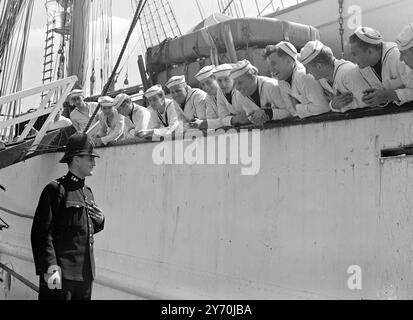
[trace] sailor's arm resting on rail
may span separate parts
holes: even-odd
[[[395,90],[397,98],[395,102],[397,105],[401,105],[411,101],[413,101],[413,70],[403,63],[400,63],[400,71],[401,77],[404,87],[404,88],[397,89]]]
[[[114,116],[114,121],[115,125],[113,129],[105,136],[101,138],[104,145],[106,145],[110,142],[115,141],[123,134],[125,122],[124,124],[124,117],[120,115],[116,112]]]
[[[296,109],[299,117],[302,118],[313,116],[325,113],[330,111],[329,104],[324,94],[321,84],[310,75],[303,74],[300,79],[303,92],[309,103],[300,103],[296,105]]]
[[[267,111],[268,114],[270,118],[270,120],[280,120],[293,116],[295,112],[291,110],[288,110],[288,109],[287,105],[282,97],[280,89],[281,88],[277,85],[270,88],[269,92],[270,98],[272,102],[269,106],[271,112]]]

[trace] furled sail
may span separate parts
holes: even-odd
[[[74,75],[78,76],[78,81],[74,87],[83,88],[87,79],[88,66],[89,40],[89,24],[91,0],[78,0],[73,2],[73,22],[77,22],[71,24],[71,30],[70,34],[71,38],[70,44],[69,55],[70,59],[69,64],[69,76]]]

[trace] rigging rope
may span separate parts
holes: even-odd
[[[147,0],[140,0],[139,4],[136,10],[132,23],[128,32],[127,36],[120,53],[115,66],[109,79],[105,85],[102,92],[102,96],[106,95],[108,92],[110,86],[115,78],[117,71],[124,54],[129,41],[138,21],[143,9],[145,6],[147,2]],[[84,132],[85,133],[88,131],[98,112],[100,108],[100,104],[98,104],[85,129]]]
[[[4,4],[1,11],[0,22],[0,66],[1,74],[0,95],[5,95],[22,90],[23,70],[27,47],[31,21],[32,17],[34,0],[28,0],[26,1],[11,1]],[[20,101],[15,101],[0,107],[0,113],[4,114],[6,120],[17,115],[20,111],[21,107]],[[1,130],[0,134],[4,139],[7,135],[9,140],[13,138],[14,127]],[[3,107],[7,110],[3,113]]]

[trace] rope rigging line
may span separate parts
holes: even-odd
[[[102,92],[102,96],[105,96],[108,92],[109,88],[111,84],[115,78],[117,70],[120,64],[131,36],[135,28],[143,9],[145,6],[147,2],[147,0],[140,0],[139,4],[135,13],[132,23],[128,32],[127,36],[120,53],[115,66],[109,79],[106,83],[104,88]],[[85,133],[88,131],[98,112],[100,108],[100,104],[98,104],[85,129],[84,132]]]
[[[33,12],[34,0],[26,0],[28,1],[8,2],[2,7],[0,19],[1,23],[0,30],[0,34],[6,36],[0,39],[0,44],[1,56],[0,61],[1,77],[0,94],[5,95],[22,90],[23,70],[27,50],[28,40]],[[21,112],[21,101],[14,101],[6,105],[0,107],[0,113],[6,115],[2,118],[7,120]],[[14,127],[2,129],[0,136],[10,141],[13,137]],[[19,6],[12,7],[13,4],[19,4]],[[7,111],[3,112],[3,107]]]

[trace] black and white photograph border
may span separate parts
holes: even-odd
[[[243,317],[254,316],[254,300],[409,300],[413,298],[413,220],[411,216],[413,205],[413,123],[409,114],[413,112],[413,7],[410,0],[100,0],[1,0],[0,5],[0,300],[166,300],[156,308],[159,317],[195,318],[199,315]],[[188,301],[205,301],[202,306]]]

